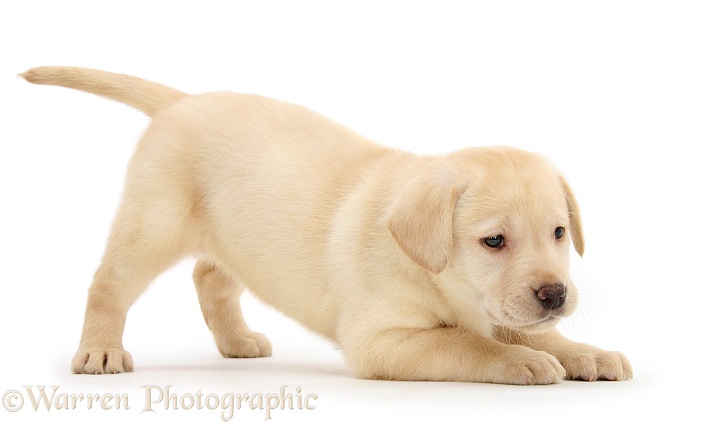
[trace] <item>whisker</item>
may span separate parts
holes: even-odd
[[[594,322],[598,321],[603,314],[603,307],[606,302],[606,293],[601,289],[603,286],[599,279],[596,277],[596,273],[590,271],[582,260],[578,259],[571,262],[571,276],[578,290],[579,296],[578,306],[572,315],[568,319],[561,321],[561,331],[569,336],[580,337],[592,328]]]

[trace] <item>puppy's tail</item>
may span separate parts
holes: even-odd
[[[138,109],[152,117],[159,111],[188,95],[182,92],[161,84],[126,75],[79,67],[67,67],[45,66],[31,69],[19,75],[29,82],[36,84],[61,86],[88,92],[121,102]]]

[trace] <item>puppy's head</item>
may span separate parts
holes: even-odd
[[[432,163],[407,185],[388,211],[388,227],[400,247],[412,260],[436,276],[435,281],[463,320],[487,320],[493,324],[530,331],[545,330],[573,312],[578,300],[577,291],[569,276],[569,247],[572,241],[577,253],[583,255],[584,243],[578,204],[567,182],[546,159],[539,155],[511,148],[478,148],[462,150]]]

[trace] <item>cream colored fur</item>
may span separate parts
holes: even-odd
[[[64,86],[98,94],[136,107],[154,118],[129,164],[126,185],[105,253],[90,290],[80,348],[72,361],[72,372],[93,374],[132,371],[133,361],[121,343],[127,311],[153,279],[178,261],[190,255],[199,259],[193,275],[202,311],[220,352],[226,357],[255,357],[271,355],[270,341],[246,327],[239,305],[240,294],[247,288],[261,300],[339,345],[354,373],[361,378],[468,381],[519,384],[549,384],[564,378],[624,380],[632,377],[631,366],[622,354],[568,341],[553,328],[559,319],[573,313],[578,296],[568,273],[569,245],[583,254],[584,242],[577,202],[567,182],[543,156],[506,147],[469,148],[444,156],[420,156],[379,146],[324,117],[302,107],[258,96],[220,92],[191,96],[159,84],[132,77],[83,68],[40,67],[21,75],[32,83]],[[564,305],[556,310],[545,309],[537,292],[552,283],[562,283],[567,291]],[[502,235],[506,244],[498,249],[484,245],[484,238]],[[554,236],[557,226],[565,229],[560,240]]]

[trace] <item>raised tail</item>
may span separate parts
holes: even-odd
[[[132,106],[151,116],[186,96],[187,94],[167,86],[132,76],[79,67],[68,67],[46,66],[31,69],[19,75],[29,82],[36,84],[62,86],[92,93]]]

